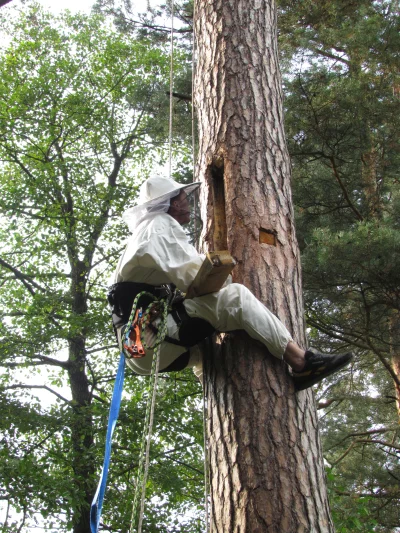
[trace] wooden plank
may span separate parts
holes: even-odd
[[[216,251],[214,252],[209,252],[206,257],[195,278],[190,286],[186,295],[187,299],[208,294],[219,291],[222,287],[233,269],[236,263],[228,251]]]

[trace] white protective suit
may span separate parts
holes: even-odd
[[[186,292],[197,273],[204,259],[204,255],[198,253],[190,243],[181,225],[171,215],[162,213],[141,222],[130,237],[125,251],[121,257],[114,276],[114,283],[129,281],[154,285],[173,283],[181,291]],[[286,327],[246,288],[242,284],[228,283],[218,292],[184,301],[187,313],[191,317],[203,318],[213,325],[215,329],[221,332],[244,330],[254,339],[261,341],[275,357],[282,358],[287,345],[292,339]],[[185,348],[164,342],[161,347],[160,356],[160,369],[166,368],[180,355],[185,352]],[[148,355],[143,358],[127,360],[129,365],[137,374],[150,374],[152,356]],[[178,329],[173,317],[168,315],[168,336],[178,339]],[[200,362],[198,354],[194,353],[187,366],[198,366]],[[201,374],[197,370],[196,375]]]

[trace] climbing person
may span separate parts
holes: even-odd
[[[186,293],[206,257],[190,244],[182,226],[190,222],[190,210],[188,196],[199,186],[199,182],[183,185],[168,178],[156,176],[148,179],[141,185],[138,205],[127,210],[122,216],[132,234],[118,264],[109,293],[109,302],[112,307],[113,321],[119,344],[122,349],[125,332],[124,327],[128,320],[134,298],[139,292],[145,290],[157,295],[169,293],[171,299],[179,292]],[[289,332],[280,320],[265,307],[244,285],[232,282],[230,276],[222,288],[217,292],[188,299],[179,298],[167,318],[167,336],[160,349],[160,370],[165,372],[192,367],[196,375],[202,380],[201,354],[195,345],[215,331],[228,332],[235,330],[245,330],[252,338],[261,342],[273,356],[284,360],[291,368],[296,389],[301,390],[311,386],[350,363],[354,357],[352,353],[334,355],[322,354],[312,349],[304,350],[294,343]],[[147,357],[126,359],[129,367],[138,375],[148,375],[151,370],[152,357],[150,352]],[[160,319],[156,317],[151,328],[146,328],[148,344],[152,342]]]

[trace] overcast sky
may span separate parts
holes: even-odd
[[[35,0],[39,3],[56,14],[63,10],[67,9],[74,13],[79,12],[90,13],[92,5],[93,5],[95,0]],[[132,0],[132,6],[137,8],[137,11],[142,12],[146,11],[147,4],[147,0]],[[161,2],[158,0],[150,0],[150,4],[154,7]],[[20,0],[13,0],[9,5],[21,5]]]

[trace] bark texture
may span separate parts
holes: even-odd
[[[196,0],[195,23],[197,43],[197,62],[195,96],[199,122],[199,145],[198,178],[203,182],[202,193],[203,242],[208,250],[228,249],[238,263],[234,271],[234,281],[244,284],[283,321],[299,344],[305,346],[299,253],[295,235],[290,184],[290,164],[284,137],[281,83],[278,64],[276,10],[272,0]],[[205,384],[207,397],[211,500],[211,532],[229,533],[288,532],[332,532],[314,398],[310,390],[295,394],[286,365],[268,354],[266,349],[241,332],[220,337],[208,353],[205,368]]]
[[[393,316],[391,320],[391,345],[392,367],[394,374],[395,379],[394,382],[396,398],[396,402],[397,412],[400,420],[400,388],[399,384],[400,380],[400,312],[395,311]]]

